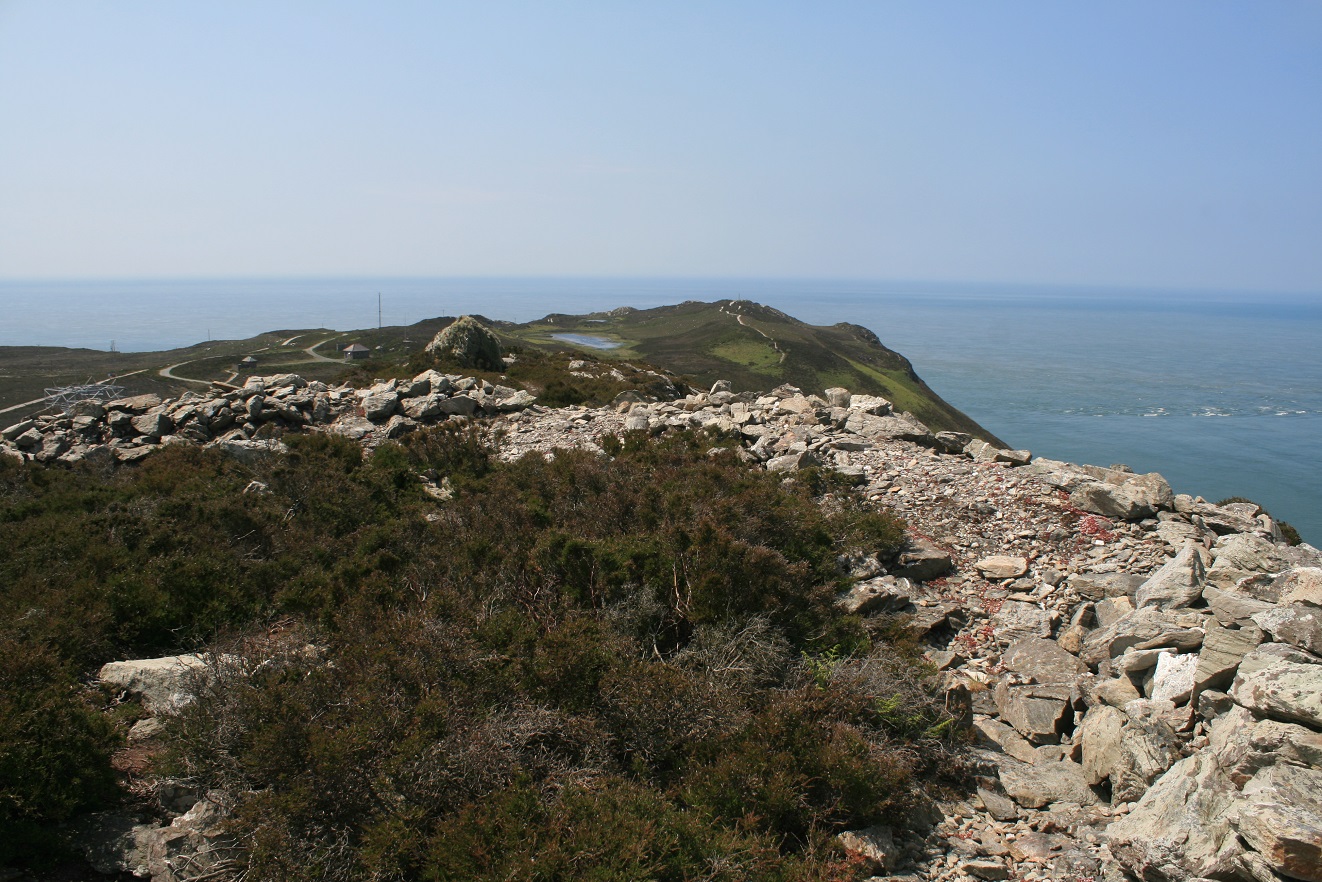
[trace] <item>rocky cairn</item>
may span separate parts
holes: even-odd
[[[879,624],[899,614],[921,635],[959,721],[970,730],[976,790],[965,799],[941,803],[913,831],[876,828],[843,834],[841,844],[872,868],[878,880],[1283,880],[1322,882],[1322,553],[1308,545],[1288,546],[1270,517],[1248,502],[1220,506],[1173,492],[1162,476],[1047,460],[950,432],[934,433],[884,400],[832,388],[819,397],[787,386],[766,394],[733,393],[726,384],[663,402],[625,393],[609,408],[545,408],[525,392],[429,371],[409,381],[334,388],[288,376],[251,379],[245,386],[163,401],[150,396],[77,406],[69,414],[26,421],[4,431],[0,448],[10,455],[47,462],[132,461],[170,442],[218,444],[237,454],[280,445],[260,438],[265,423],[341,433],[371,446],[428,423],[453,418],[482,418],[505,459],[576,445],[600,450],[605,435],[712,426],[743,439],[739,453],[750,465],[786,475],[808,467],[834,468],[909,522],[908,547],[886,559],[863,550],[839,560],[853,584],[836,600],[842,609]],[[114,836],[88,839],[106,867],[162,881],[189,878],[170,854],[188,852],[216,873],[229,858],[219,832],[225,795],[181,793],[171,782],[159,782],[167,822],[121,823]],[[182,701],[180,682],[215,659],[186,657],[108,665],[100,674],[162,715]],[[153,717],[137,724],[150,739]]]

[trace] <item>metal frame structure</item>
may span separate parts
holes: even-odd
[[[123,396],[125,391],[124,387],[102,383],[88,383],[61,387],[45,388],[46,400],[53,406],[58,406],[66,411],[79,402],[90,400],[97,401],[109,401]]]

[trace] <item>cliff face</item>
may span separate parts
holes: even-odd
[[[1308,546],[1287,547],[1273,521],[1250,503],[1218,506],[1174,492],[1159,475],[1049,461],[930,427],[884,400],[835,387],[816,394],[784,385],[769,393],[736,392],[726,383],[670,401],[622,400],[609,408],[546,408],[516,394],[457,377],[432,374],[367,390],[313,390],[308,423],[374,445],[454,412],[458,400],[487,427],[505,460],[574,446],[603,451],[613,436],[706,427],[737,436],[747,467],[793,476],[816,467],[844,474],[869,503],[901,514],[909,526],[908,544],[898,554],[842,556],[851,584],[835,603],[878,630],[903,615],[939,674],[955,722],[970,732],[965,758],[977,773],[975,791],[935,806],[930,826],[866,829],[842,836],[842,845],[876,873],[902,870],[919,879],[1007,878],[1072,879],[1322,879],[1322,593],[1322,554]],[[273,377],[227,395],[229,409],[260,394],[279,416],[299,383]],[[178,426],[178,401],[156,404]],[[149,424],[142,413],[129,419],[134,432]]]

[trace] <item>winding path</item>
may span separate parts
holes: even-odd
[[[739,325],[753,330],[769,341],[772,347],[779,355],[779,363],[783,363],[786,358],[787,352],[781,348],[778,342],[772,337],[761,329],[747,323],[741,313],[733,312],[728,312],[723,306],[717,308],[723,313],[735,317]]]

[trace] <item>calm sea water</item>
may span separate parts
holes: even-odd
[[[437,315],[473,313],[520,322],[553,312],[580,313],[626,305],[643,308],[694,299],[746,298],[765,303],[816,325],[847,321],[866,326],[913,362],[917,371],[938,393],[1009,443],[1053,458],[1106,465],[1123,461],[1138,471],[1160,471],[1178,491],[1207,497],[1248,496],[1295,525],[1309,542],[1322,543],[1322,296],[1084,290],[861,282],[647,279],[227,279],[175,281],[0,282],[0,345],[52,345],[133,351],[167,349],[211,339],[242,338],[281,328],[325,327],[346,330],[377,326],[379,294],[382,321],[388,325],[408,324]]]

